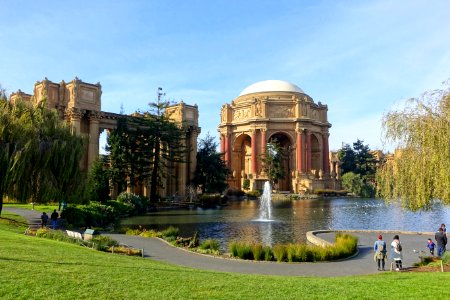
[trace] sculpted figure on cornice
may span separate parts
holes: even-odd
[[[262,116],[261,107],[261,100],[256,98],[255,99],[255,116],[258,117]]]

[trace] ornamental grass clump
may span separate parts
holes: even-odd
[[[205,254],[209,254],[220,255],[220,249],[219,251],[220,246],[219,241],[212,239],[206,239],[200,244],[197,250],[197,252]]]
[[[171,226],[169,226],[169,227],[161,232],[162,237],[168,241],[175,241],[175,240],[179,233],[179,229],[175,227]]]
[[[287,246],[282,244],[276,244],[273,248],[272,250],[275,258],[278,262],[284,262],[287,256]]]
[[[229,246],[230,254],[233,257],[238,257],[242,259],[246,259],[249,260],[253,259],[253,255],[251,247],[251,245],[246,243],[247,242],[231,242]]]
[[[139,235],[142,237],[162,237],[162,234],[161,233],[151,229],[152,230],[146,230],[142,231]]]
[[[258,243],[255,243],[251,245],[251,249],[253,257],[253,259],[259,261],[264,259],[264,252],[263,245]]]

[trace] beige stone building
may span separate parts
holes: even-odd
[[[77,78],[69,82],[61,81],[59,84],[46,79],[36,82],[34,86],[33,94],[27,94],[19,90],[11,95],[10,99],[12,103],[20,99],[26,102],[34,104],[46,99],[49,108],[56,109],[62,118],[71,124],[74,131],[88,138],[88,144],[84,155],[80,163],[82,171],[87,171],[99,154],[99,141],[100,133],[105,130],[109,132],[117,127],[117,119],[122,115],[101,111],[101,102],[102,88],[100,83],[94,84],[84,82]],[[165,187],[159,191],[162,196],[175,195],[184,196],[186,187],[194,176],[196,164],[197,140],[200,130],[198,126],[198,107],[181,102],[169,108],[170,117],[180,124],[184,125],[187,146],[192,149],[184,163],[178,163],[172,166],[170,176],[166,177]],[[148,197],[149,187],[144,185],[139,187],[130,187],[127,189]],[[112,197],[116,191],[112,188]]]
[[[285,157],[283,163],[287,175],[285,179],[279,182],[278,190],[298,193],[311,192],[317,189],[340,189],[339,162],[335,154],[330,153],[328,141],[330,124],[327,117],[327,106],[319,102],[315,103],[312,98],[296,85],[285,81],[275,80],[268,80],[255,83],[246,88],[229,104],[223,105],[221,112],[221,121],[219,127],[221,150],[225,155],[225,160],[232,173],[229,183],[231,187],[242,188],[244,180],[248,179],[252,190],[261,189],[267,177],[263,170],[260,159],[266,150],[266,146],[268,142],[275,140],[282,146]]]

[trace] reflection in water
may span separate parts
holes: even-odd
[[[264,223],[259,223],[260,225],[260,230],[261,240],[262,244],[269,246],[273,246],[272,227],[272,222],[268,222]]]
[[[306,242],[306,232],[310,230],[327,229],[367,229],[421,231],[435,231],[440,223],[450,223],[450,208],[437,205],[428,211],[412,212],[404,210],[397,205],[387,205],[382,201],[374,199],[339,199],[286,201],[273,201],[272,218],[275,222],[254,222],[259,216],[259,201],[252,200],[232,202],[226,207],[215,209],[174,210],[151,213],[144,216],[130,218],[123,221],[121,225],[126,226],[142,225],[148,228],[159,229],[164,229],[171,225],[178,227],[182,236],[192,236],[194,232],[198,231],[201,239],[211,238],[219,240],[225,250],[229,241],[234,240],[253,242],[259,242],[269,246],[277,243]]]

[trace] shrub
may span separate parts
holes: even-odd
[[[242,190],[233,188],[228,188],[225,193],[226,196],[233,196],[240,197],[245,195],[245,194]]]
[[[287,256],[286,245],[280,244],[276,244],[273,248],[273,252],[275,259],[279,262],[280,262],[284,261]]]
[[[246,177],[243,181],[242,188],[244,190],[249,190],[250,188],[250,180],[247,178]]]
[[[128,228],[125,233],[127,235],[135,235],[133,236],[141,235],[142,233],[141,229],[134,229]]]
[[[201,196],[200,194],[199,201],[201,206],[208,207],[214,206],[222,204],[222,196],[219,194],[202,194]]]
[[[218,255],[220,254],[219,247],[220,249],[220,245],[218,241],[213,239],[207,239],[200,244],[198,249],[197,251],[201,253],[208,254],[213,254]]]
[[[218,241],[214,239],[207,239],[203,241],[199,246],[200,249],[206,249],[219,250],[220,245]]]
[[[148,202],[148,200],[137,195],[133,193],[123,192],[117,197],[117,201],[120,202],[130,205],[132,208],[132,213],[134,214],[138,214],[145,213],[147,208]]]
[[[146,230],[142,231],[139,235],[143,237],[162,237],[161,233],[158,232],[154,230]]]
[[[116,240],[109,238],[111,237],[104,236],[98,235],[100,236],[94,236],[92,240],[91,241],[93,244],[96,250],[102,251],[106,251],[109,247],[116,246],[120,245],[119,244]]]
[[[161,232],[161,236],[165,239],[169,241],[174,241],[178,235],[179,233],[179,229],[172,226],[169,226],[169,227]]]
[[[261,196],[261,191],[257,190],[252,190],[254,191],[250,191],[246,193],[247,196],[251,198],[256,198]]]

